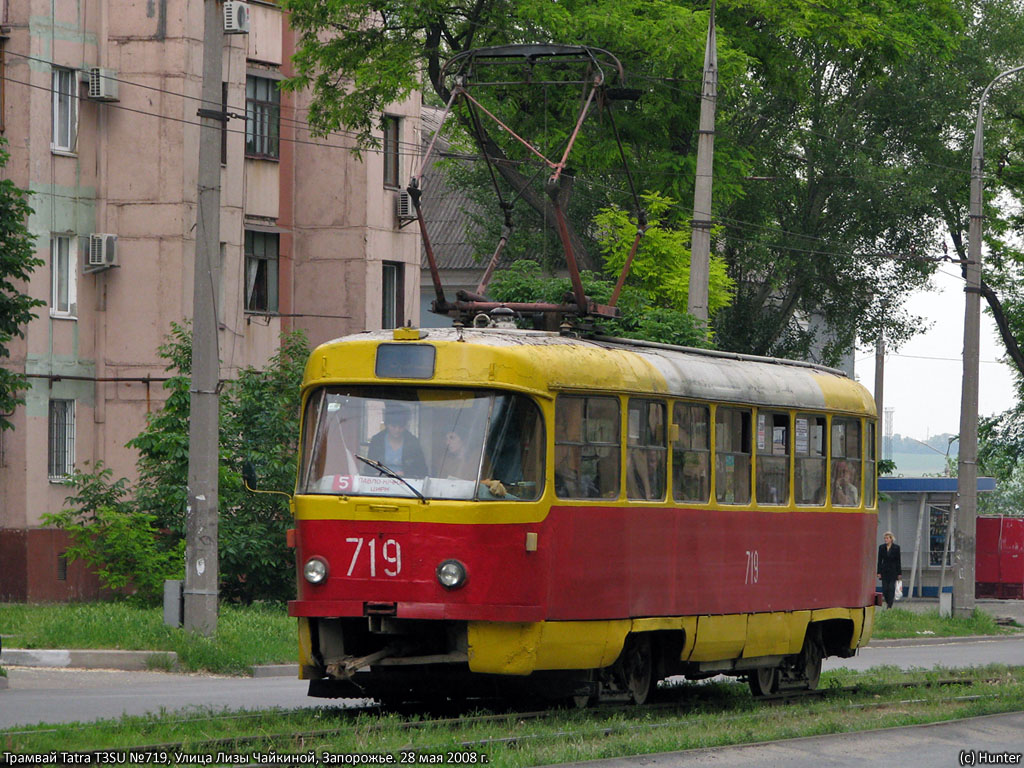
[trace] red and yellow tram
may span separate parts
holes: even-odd
[[[301,673],[314,696],[431,697],[527,688],[552,696],[615,694],[643,702],[659,680],[673,674],[697,678],[723,673],[746,677],[756,694],[816,685],[823,656],[851,656],[870,636],[873,623],[876,515],[875,410],[870,393],[840,372],[815,365],[615,339],[585,339],[538,331],[453,328],[362,333],[326,343],[312,352],[303,382],[302,457],[294,505],[299,594],[288,610],[298,618]]]

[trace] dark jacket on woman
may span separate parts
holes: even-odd
[[[901,555],[899,545],[894,543],[888,549],[884,543],[879,546],[876,572],[880,575],[883,581],[895,581],[901,573]]]

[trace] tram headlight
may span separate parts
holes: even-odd
[[[442,562],[436,569],[436,574],[438,581],[442,587],[451,590],[459,588],[463,586],[467,579],[467,572],[465,566],[457,560],[449,559]]]
[[[308,559],[303,568],[303,576],[310,584],[319,584],[325,581],[328,575],[329,571],[328,563],[321,557],[316,556]]]

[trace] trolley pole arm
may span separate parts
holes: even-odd
[[[500,239],[493,255],[476,289],[475,293],[482,296],[485,292],[499,261],[501,255],[510,237],[513,226],[511,215],[511,211],[512,207],[511,203],[502,203],[505,210],[505,219]]]
[[[627,259],[624,264],[617,282],[609,301],[609,306],[615,307],[619,296],[629,272],[640,242],[647,229],[646,217],[643,211],[640,211],[638,217],[638,226],[636,236]]]
[[[447,305],[441,279],[427,229],[420,201],[422,191],[418,185],[418,180],[413,178],[407,189],[414,205],[422,239],[426,253],[436,296],[435,311],[444,310]]]
[[[573,249],[564,212],[561,207],[559,199],[561,190],[560,180],[554,176],[546,183],[546,191],[551,199],[557,222],[559,235],[565,252],[567,265],[572,283],[574,296],[581,315],[587,314],[587,302],[578,266]]]

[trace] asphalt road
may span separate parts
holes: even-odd
[[[76,722],[155,712],[186,712],[206,709],[252,709],[363,705],[363,700],[332,700],[310,699],[306,696],[307,682],[289,678],[246,678],[100,670],[23,668],[9,668],[10,689],[0,691],[0,729],[38,723]],[[824,666],[829,669],[845,666],[857,670],[879,665],[894,665],[904,668],[943,666],[958,667],[993,663],[1024,664],[1024,637],[897,645],[892,647],[868,647],[852,660],[829,659]],[[1024,746],[1023,732],[1019,741]]]

